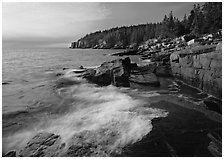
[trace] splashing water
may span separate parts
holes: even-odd
[[[123,148],[128,145],[139,141],[152,130],[152,124],[151,122],[153,118],[164,117],[168,116],[168,112],[160,109],[150,108],[145,101],[134,99],[126,94],[119,92],[119,89],[113,86],[101,87],[96,87],[94,84],[83,83],[68,87],[64,87],[57,90],[58,94],[63,98],[72,98],[74,102],[70,105],[68,113],[56,116],[46,119],[38,125],[36,126],[35,130],[27,130],[5,139],[5,143],[11,143],[7,145],[10,148],[22,148],[27,141],[27,138],[31,138],[39,132],[48,132],[61,135],[62,141],[66,143],[65,149],[68,149],[70,145],[75,145],[79,144],[92,143],[94,151],[102,151],[107,154],[114,153],[121,153]],[[80,135],[82,139],[80,142]]]

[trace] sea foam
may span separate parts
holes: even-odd
[[[74,102],[70,105],[68,113],[63,114],[50,117],[51,118],[46,119],[36,126],[35,130],[27,130],[16,134],[4,140],[7,144],[7,149],[20,149],[24,147],[27,139],[32,137],[39,132],[48,132],[58,134],[62,137],[62,141],[65,142],[67,147],[72,144],[76,145],[79,141],[74,137],[85,134],[82,143],[88,142],[91,140],[95,143],[96,147],[94,147],[95,151],[99,151],[99,147],[103,148],[106,153],[121,153],[123,148],[127,145],[132,144],[139,141],[151,131],[153,127],[151,122],[153,118],[165,117],[169,114],[164,110],[152,108],[143,100],[134,99],[128,95],[119,91],[119,89],[113,86],[102,87],[98,87],[94,84],[83,83],[58,89],[58,92],[63,99],[67,99],[72,98]],[[89,132],[87,136],[85,132]]]

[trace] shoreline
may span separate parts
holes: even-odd
[[[167,94],[165,95],[161,95],[149,97],[149,101],[148,99],[150,105],[161,101],[168,102],[172,103],[184,108],[192,110],[199,112],[203,114],[208,118],[216,122],[221,123],[222,121],[222,115],[214,111],[209,110],[200,105],[197,105],[193,103],[182,98],[176,97],[178,96],[172,95]]]
[[[208,151],[207,147],[210,141],[207,135],[209,132],[214,131],[221,133],[221,124],[208,119],[203,114],[188,108],[169,102],[161,100],[161,101],[153,103],[148,107],[157,108],[168,110],[169,114],[166,118],[161,118],[153,119],[152,123],[153,127],[152,131],[146,136],[144,140],[140,141],[129,147],[127,152],[131,152],[137,149],[139,150],[138,146],[141,145],[141,151],[145,151],[142,156],[150,156],[157,157],[155,156],[166,157],[192,157],[199,156],[197,157],[208,156],[212,156],[210,152]],[[137,157],[138,156],[131,153],[127,154],[128,157],[133,156]]]
[[[218,130],[222,129],[220,125],[222,118],[221,114],[208,110],[204,107],[200,105],[197,105],[183,98],[177,96],[177,94],[173,95],[169,94],[169,90],[167,90],[168,94],[164,93],[158,94],[164,91],[159,87],[152,88],[158,95],[148,97],[141,96],[141,92],[132,92],[135,94],[130,94],[131,97],[139,99],[144,99],[144,101],[147,101],[146,107],[163,109],[168,111],[169,115],[165,119],[161,118],[153,119],[152,122],[153,129],[140,141],[131,145],[127,145],[127,147],[134,147],[140,143],[141,146],[137,146],[140,148],[146,146],[147,151],[151,147],[151,155],[147,154],[146,156],[161,156],[161,152],[163,156],[185,156],[186,154],[192,156],[193,152],[188,153],[183,150],[186,148],[181,148],[181,150],[178,150],[178,145],[185,146],[183,145],[189,141],[184,139],[186,136],[181,134],[176,140],[176,135],[178,135],[179,131],[194,133],[189,136],[196,139],[203,137],[203,141],[206,141],[206,145],[201,149],[205,150],[206,147],[210,140],[206,136],[209,131],[213,131],[213,126],[215,126]],[[55,113],[59,115],[64,113],[67,109],[69,112],[69,107],[68,105],[71,101],[74,102],[72,99],[64,103],[68,108],[63,105],[58,105],[53,114]],[[59,86],[63,83],[62,87],[65,88],[73,85],[75,83],[71,83],[71,81],[67,81],[67,83],[63,80],[55,85]],[[192,123],[194,125],[194,119],[198,119],[199,123],[199,127],[191,128]],[[166,135],[173,134],[173,136],[163,139],[163,135],[161,135],[161,131],[165,133]],[[55,82],[62,77],[61,75],[57,76],[55,74]],[[34,91],[35,90],[41,90],[46,87],[35,87]],[[51,112],[51,107],[47,108],[42,111]],[[145,152],[140,152],[136,155],[140,156],[145,154]],[[37,114],[34,112],[40,112],[39,108],[33,112],[36,116]],[[182,127],[177,132],[176,127]],[[142,141],[149,142],[145,145]],[[160,146],[153,147],[153,145],[157,144]],[[94,84],[96,86],[103,89],[104,88]],[[175,141],[180,144],[171,143]],[[51,82],[49,86],[54,86]],[[135,149],[131,152],[136,153]],[[171,128],[166,130],[167,126]],[[123,155],[126,153],[124,148],[124,154],[120,154]],[[25,116],[30,114],[27,112]],[[59,136],[62,134],[54,134]],[[197,140],[197,144],[201,142]],[[207,123],[210,126],[206,127]],[[157,137],[160,138],[157,142]],[[129,155],[132,156],[136,156],[133,154]],[[203,155],[200,153],[196,155]],[[125,92],[128,94],[129,96],[129,92]],[[189,143],[190,146],[193,143]],[[78,155],[82,155],[80,154],[77,152]],[[57,88],[56,86],[52,88]],[[148,88],[150,92],[150,87]],[[113,106],[111,104],[111,109]],[[169,141],[172,139],[174,141]],[[76,71],[79,72],[80,70]],[[17,117],[20,118],[20,116]],[[197,129],[200,128],[200,130]],[[150,140],[150,142],[147,141]],[[128,156],[128,154],[125,155]]]

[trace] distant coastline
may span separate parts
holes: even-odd
[[[200,2],[156,3],[100,3],[24,3],[4,4],[3,18],[5,18],[3,31],[10,47],[2,49],[2,157],[8,157],[166,157],[222,157],[222,2]],[[112,26],[121,26],[89,34],[72,43],[64,48],[58,48],[69,41],[94,29],[108,28]],[[164,14],[168,13],[171,9],[178,15],[174,16],[172,11],[160,22]],[[158,23],[139,24],[150,20]],[[140,25],[124,26],[131,23],[137,23]],[[194,3],[193,9],[189,11]]]
[[[70,48],[79,48],[110,49],[137,49],[141,45],[151,39],[156,39],[160,40],[167,39],[173,39],[184,36],[187,37],[186,42],[194,38],[202,36],[205,34],[210,34],[218,32],[222,27],[222,3],[218,2],[207,2],[201,6],[199,4],[194,6],[190,13],[185,15],[181,21],[173,15],[172,10],[169,15],[165,15],[163,21],[158,23],[150,23],[137,25],[117,27],[102,31],[97,31],[93,33],[88,34],[85,36],[74,42],[72,42]]]

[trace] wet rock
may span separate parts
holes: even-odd
[[[154,73],[158,76],[163,77],[171,77],[172,76],[172,72],[170,66],[171,65],[163,65],[159,64],[156,68]]]
[[[2,82],[2,85],[7,85],[11,83],[11,81],[6,81],[8,82]]]
[[[165,63],[169,62],[170,60],[170,53],[165,53],[161,54],[158,54],[160,55],[154,54],[151,59],[153,61],[161,61]]]
[[[128,78],[130,74],[130,69],[131,67],[130,62],[130,58],[128,57],[124,59],[119,59],[108,62],[105,62],[95,69],[88,69],[83,73],[82,77],[83,77],[96,84],[104,86],[112,84],[116,86],[129,86],[129,80]]]
[[[123,52],[113,53],[112,56],[124,56],[133,55],[137,55],[138,50],[134,49],[128,49],[130,50],[121,51]]]
[[[62,69],[65,70],[69,68],[65,67]]]
[[[82,65],[78,68],[83,69],[84,69],[84,67]]]
[[[217,112],[221,114],[222,114],[222,104],[217,102],[214,100],[208,98],[203,101],[205,105],[206,105],[209,110],[212,110]]]
[[[157,64],[155,63],[146,63],[148,64],[138,65],[136,66],[138,67],[132,68],[131,72],[133,73],[137,73],[142,72],[142,73],[149,72],[154,72],[156,70]]]
[[[84,157],[84,156],[88,157],[86,156],[90,156],[91,152],[92,154],[90,147],[92,146],[89,144],[84,144],[80,145],[74,145],[70,146],[68,150],[67,151],[67,156],[77,157],[80,156]]]
[[[147,72],[146,74],[140,74],[142,73],[136,74],[132,74],[130,77],[130,81],[136,83],[145,85],[156,86],[160,86],[160,83],[157,77],[154,73]]]
[[[61,78],[57,80],[56,83],[55,87],[58,88],[67,87],[75,84],[79,84],[80,82],[79,81],[75,81],[70,79],[65,78]]]
[[[39,133],[29,141],[24,149],[19,152],[19,156],[22,157],[49,157],[58,156],[58,155],[63,147],[61,143],[61,137],[58,135],[57,135],[50,133]]]
[[[56,73],[56,76],[62,76],[64,74],[62,73]]]
[[[64,154],[63,155],[63,156],[70,157],[104,157],[111,156],[112,152],[113,153],[111,149],[110,151],[111,146],[116,140],[115,141],[116,137],[115,132],[103,128],[95,132],[86,130],[78,134],[75,134],[71,139],[69,145],[68,143],[68,148]],[[107,135],[107,137],[104,136]]]
[[[218,157],[222,157],[222,146],[221,137],[217,134],[213,132],[209,133],[207,135],[210,139],[211,140],[208,146],[208,148],[209,152],[213,155],[211,156]]]
[[[2,156],[5,157],[16,157],[16,151],[14,150],[12,150],[8,152],[4,155]]]
[[[208,46],[204,47],[201,47],[193,48],[190,50],[186,49],[178,52],[174,52],[170,57],[171,68],[173,76],[179,78],[188,84],[189,84],[200,89],[204,92],[211,94],[220,99],[221,99],[222,95],[222,57],[221,50],[215,50],[214,52],[214,46]]]
[[[137,63],[131,63],[130,65],[132,70],[133,69],[134,69],[138,67]]]
[[[85,69],[76,69],[72,70],[74,73],[83,73],[87,70]]]

